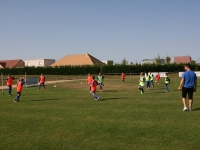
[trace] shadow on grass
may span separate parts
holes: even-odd
[[[196,108],[191,111],[200,111],[200,108]]]
[[[53,99],[43,99],[31,100],[29,101],[49,101],[60,100],[55,98],[56,99],[51,98]]]
[[[105,90],[107,91],[102,91],[105,92],[119,92],[116,90]]]
[[[111,100],[115,100],[124,99],[128,97],[117,97],[119,98],[115,97],[116,98],[110,97],[112,98],[103,98],[99,100],[102,101]]]

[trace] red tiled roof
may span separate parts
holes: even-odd
[[[18,62],[21,61],[20,59],[18,60],[0,60],[0,65],[4,68],[12,68],[16,65],[17,65]]]

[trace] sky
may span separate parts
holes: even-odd
[[[0,0],[0,60],[15,59],[39,59],[41,58],[58,60],[69,54],[83,54],[87,52],[100,60],[114,60],[114,62],[119,63],[125,58],[130,62],[140,62],[144,59],[152,59],[158,56],[158,53],[161,57],[172,56],[181,56],[190,55],[194,61],[200,59],[200,0]]]

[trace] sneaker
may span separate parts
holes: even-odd
[[[14,102],[17,102],[15,99]]]
[[[11,94],[8,96],[13,96]]]
[[[184,106],[183,111],[187,111],[188,110],[186,106],[185,108]]]
[[[103,90],[100,90],[100,92],[103,92]]]
[[[189,109],[187,110],[190,112],[193,110]]]
[[[100,99],[100,97],[98,97],[97,100],[98,102]]]

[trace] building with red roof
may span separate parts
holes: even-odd
[[[23,60],[19,59],[17,60],[0,60],[0,68],[21,68],[25,67],[25,64]]]

